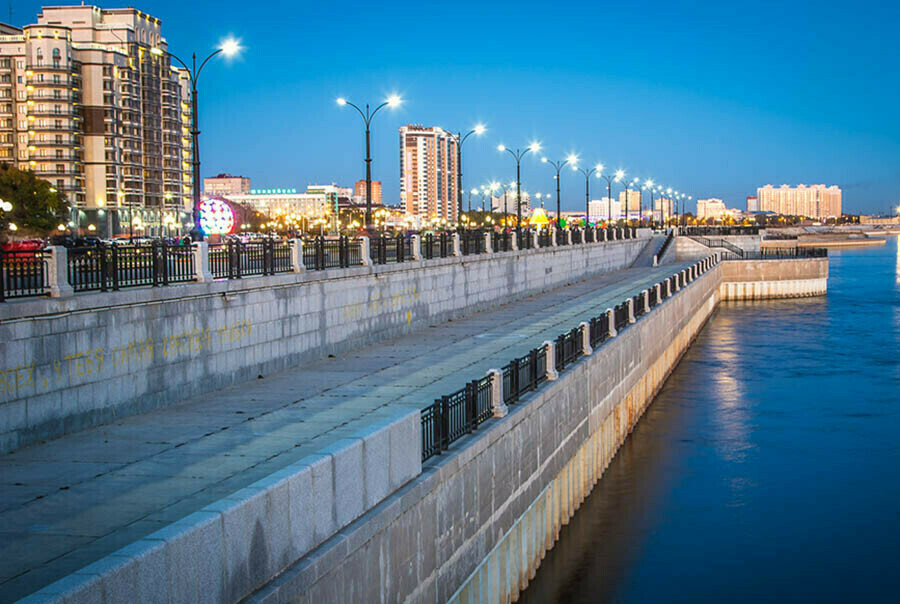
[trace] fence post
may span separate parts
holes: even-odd
[[[52,246],[48,248],[50,253],[49,257],[44,260],[46,264],[49,292],[51,297],[56,298],[69,297],[74,294],[74,289],[68,281],[68,253],[67,248],[60,246]]]
[[[197,282],[209,282],[213,280],[209,265],[209,253],[208,242],[203,241],[192,243],[192,248],[194,272],[194,277]]]
[[[649,293],[649,289],[647,289],[643,290],[644,313],[646,313],[650,312]]]
[[[582,354],[585,356],[589,356],[592,354],[593,350],[590,344],[590,327],[589,323],[585,322],[581,322],[579,326],[581,330],[582,340]]]
[[[483,232],[484,247],[485,253],[493,253],[493,248],[491,238],[491,232]]]
[[[539,234],[537,229],[533,230],[535,231],[531,231],[532,243],[532,248],[536,250],[539,246]]]
[[[661,288],[662,290],[661,283],[657,283],[655,286],[656,290],[656,296],[657,304],[658,304],[662,301]]]
[[[550,232],[551,240],[551,247],[557,247],[557,228],[555,227],[551,227],[549,231]]]
[[[459,233],[452,233],[452,256],[456,256],[458,257],[462,255],[460,245],[460,238]]]
[[[556,369],[555,357],[556,353],[554,341],[547,340],[542,343],[542,347],[546,350],[546,359],[545,363],[546,367],[546,379],[549,381],[554,381],[558,379],[558,373]]]
[[[568,228],[564,231],[566,232],[567,242],[568,245],[573,245],[572,230]]]
[[[292,272],[297,273],[303,273],[306,269],[303,260],[303,239],[295,238],[290,240],[290,252]]]
[[[627,301],[628,317],[628,323],[631,324],[635,323],[636,321],[634,313],[634,301],[633,297],[629,297]]]
[[[421,236],[417,234],[411,235],[411,252],[413,261],[421,261],[422,259]]]
[[[510,238],[510,251],[519,251],[518,232],[512,231]]]
[[[606,311],[608,321],[608,325],[609,331],[608,333],[609,337],[616,337],[617,333],[615,325],[615,313],[614,309],[608,308]]]
[[[370,255],[370,240],[368,236],[359,237],[360,252],[361,264],[364,266],[372,266],[372,261]]]
[[[676,274],[673,279],[674,283],[674,291],[676,292],[680,290],[680,279],[678,278],[678,274]]]
[[[503,375],[501,370],[495,369],[490,369],[487,373],[491,381],[491,406],[494,418],[500,418],[505,417],[508,413],[508,408],[504,401],[503,382]]]

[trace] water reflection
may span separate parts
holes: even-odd
[[[896,573],[896,545],[900,540],[900,448],[896,444],[900,426],[900,252],[895,237],[884,247],[833,252],[828,298],[722,305],[687,354],[552,551],[523,597],[524,602],[758,601],[771,599],[808,601],[893,600],[900,589],[900,574]]]

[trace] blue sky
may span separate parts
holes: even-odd
[[[129,2],[161,19],[170,50],[181,55],[211,50],[226,33],[241,37],[245,50],[239,61],[211,63],[204,71],[200,88],[203,175],[230,172],[251,177],[255,187],[304,187],[312,182],[348,184],[364,176],[362,119],[334,102],[340,94],[357,103],[378,102],[394,90],[407,99],[401,110],[380,112],[373,125],[373,174],[384,182],[386,202],[399,200],[399,126],[411,122],[460,130],[482,121],[490,128],[482,139],[470,138],[464,148],[465,188],[495,180],[515,178],[513,159],[496,151],[498,142],[514,147],[539,139],[553,159],[575,150],[589,164],[599,161],[700,197],[721,197],[732,207],[743,207],[745,197],[764,184],[827,183],[843,187],[845,212],[883,211],[900,203],[900,122],[898,118],[900,39],[893,30],[900,19],[900,3],[892,2],[603,2],[402,2],[372,3],[348,2],[251,3],[230,1]],[[531,192],[552,190],[553,171],[535,158],[523,162],[523,184]],[[569,172],[562,181],[564,210],[581,208],[584,200],[584,177]],[[13,23],[33,22],[41,2],[15,1]],[[128,3],[100,2],[107,9]]]

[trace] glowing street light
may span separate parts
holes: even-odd
[[[554,167],[556,172],[556,185],[557,211],[556,220],[558,229],[562,229],[561,220],[561,208],[560,185],[560,173],[563,167],[569,164],[573,164],[573,169],[579,158],[574,153],[570,153],[565,159],[557,161],[551,161],[546,157],[542,157],[541,161]]]
[[[222,41],[217,49],[209,55],[197,66],[197,53],[192,53],[191,67],[184,61],[176,55],[159,47],[151,48],[151,54],[159,57],[166,55],[175,60],[182,66],[187,73],[191,84],[192,124],[191,132],[192,138],[192,176],[193,193],[192,206],[193,226],[191,232],[192,240],[199,241],[203,239],[203,232],[199,225],[200,187],[199,121],[198,108],[198,98],[197,81],[204,66],[214,57],[221,54],[227,58],[233,58],[241,51],[240,40],[230,37]]]
[[[597,173],[597,177],[599,178],[603,169],[603,164],[599,163],[591,168],[583,168],[573,164],[573,170],[579,170],[585,177],[586,187],[585,191],[586,195],[586,201],[585,228],[587,228],[589,224],[590,184],[590,176],[595,173]]]
[[[367,229],[372,229],[371,189],[371,163],[370,128],[372,120],[379,110],[386,106],[391,108],[395,108],[402,104],[403,100],[398,94],[391,94],[387,99],[370,111],[370,105],[366,103],[364,112],[360,107],[343,97],[336,98],[338,106],[351,106],[359,113],[365,124],[365,131],[366,153],[365,163],[366,167],[366,209],[365,220]]]
[[[514,151],[502,144],[498,145],[498,150],[502,152],[506,151],[512,155],[516,163],[516,188],[517,194],[516,198],[517,216],[517,223],[516,228],[517,236],[517,240],[519,239],[521,219],[521,189],[520,166],[521,160],[528,152],[536,153],[541,150],[541,146],[539,142],[533,141],[529,146],[521,150],[517,149]]]
[[[462,214],[462,193],[463,189],[462,180],[462,165],[461,150],[464,143],[469,136],[473,134],[480,137],[486,130],[486,125],[479,123],[464,135],[459,131],[455,137],[457,144],[457,173],[458,213]],[[470,196],[469,201],[472,201]]]

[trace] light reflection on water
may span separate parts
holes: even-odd
[[[693,345],[551,552],[520,602],[664,602],[794,600],[804,601],[895,600],[900,589],[897,547],[900,541],[900,250],[894,237],[884,247],[835,251],[830,254],[829,295],[821,298],[722,305]]]

